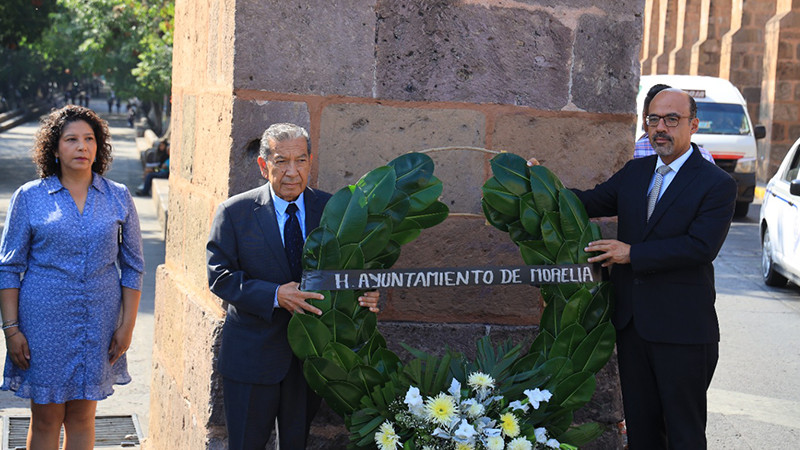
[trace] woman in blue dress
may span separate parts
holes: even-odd
[[[0,243],[0,305],[7,350],[2,389],[15,391],[17,396],[31,399],[31,420],[27,440],[28,450],[57,449],[62,423],[65,431],[64,449],[93,449],[96,402],[113,394],[113,385],[130,383],[125,354],[131,342],[139,301],[144,265],[139,221],[131,196],[126,187],[102,177],[112,161],[110,140],[107,124],[88,108],[70,105],[51,113],[43,122],[37,134],[32,154],[41,178],[27,183],[13,193]]]

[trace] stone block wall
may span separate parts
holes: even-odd
[[[220,381],[213,368],[224,316],[222,302],[208,291],[205,268],[205,244],[215,207],[227,197],[262,184],[256,165],[257,140],[268,125],[288,120],[308,128],[313,150],[312,186],[333,192],[402,153],[429,149],[445,188],[441,199],[452,209],[450,218],[405,247],[397,267],[521,264],[520,256],[508,237],[487,225],[480,212],[480,186],[491,175],[487,149],[538,157],[569,186],[588,188],[612,175],[631,155],[643,0],[625,0],[598,5],[590,0],[500,2],[492,0],[414,0],[408,1],[348,0],[337,2],[222,0],[207,2],[177,0],[173,84],[173,165],[179,168],[170,179],[170,210],[166,262],[159,268],[150,423],[146,448],[226,448]],[[397,289],[384,291],[379,327],[396,351],[401,341],[424,348],[432,342],[472,352],[475,340],[482,336],[531,340],[536,333],[542,304],[535,288],[520,286],[450,290]],[[584,420],[600,420],[614,426],[622,417],[615,362],[604,370],[596,398],[582,414]],[[311,448],[333,448],[346,440],[339,422],[328,412],[322,412],[313,426]],[[613,430],[592,448],[620,448],[620,436]]]
[[[748,103],[748,111],[754,123],[766,125],[768,137],[758,142],[758,181],[765,182],[772,176],[794,141],[800,137],[800,91],[797,86],[800,76],[797,68],[800,60],[797,37],[800,33],[797,16],[800,11],[800,0],[646,0],[643,29],[643,45],[640,60],[643,75],[656,74],[690,74],[715,76],[729,80],[740,90]],[[670,55],[666,72],[660,62],[660,47]],[[672,16],[676,16],[676,27],[663,25],[672,23]]]

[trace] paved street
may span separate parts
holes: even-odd
[[[717,262],[717,306],[722,330],[721,357],[710,393],[709,418],[709,449],[745,449],[790,448],[800,442],[800,302],[800,288],[793,285],[784,289],[767,288],[760,279],[760,247],[757,228],[758,206],[753,206],[748,218],[735,222]],[[164,259],[164,246],[151,199],[135,198],[142,223],[147,271],[134,342],[128,354],[133,383],[118,387],[115,395],[99,404],[98,415],[137,414],[146,436],[148,416],[152,339],[154,280],[155,267]],[[11,193],[22,183],[36,176],[28,153],[37,124],[29,123],[0,134],[0,221],[4,219]],[[116,157],[108,177],[126,184],[132,191],[140,180],[141,171],[135,147],[133,129],[127,128],[123,115],[104,115],[110,119]],[[8,392],[0,392],[0,415],[28,415],[27,401],[18,399]],[[94,106],[99,111],[106,111],[101,98]],[[0,358],[5,359],[5,347],[0,345]]]
[[[155,276],[156,267],[164,261],[164,246],[163,235],[159,227],[153,202],[150,198],[134,197],[141,223],[146,267],[141,301],[132,345],[127,353],[129,369],[133,380],[129,385],[115,387],[115,394],[98,404],[97,416],[126,415],[136,414],[145,436],[148,428],[149,390],[151,367]],[[22,184],[37,177],[30,155],[34,134],[38,126],[38,122],[30,122],[0,134],[0,224],[4,224],[7,210],[11,195]],[[91,102],[92,107],[109,122],[114,150],[112,168],[107,174],[110,179],[126,184],[132,193],[141,181],[141,166],[135,144],[134,129],[128,128],[124,113],[108,115],[104,98]],[[12,393],[0,391],[0,415],[29,415],[29,401],[17,398]],[[5,344],[0,349],[0,360],[5,361]]]

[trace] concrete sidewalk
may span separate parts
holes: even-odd
[[[147,436],[149,403],[149,392],[153,338],[153,320],[156,267],[164,261],[164,237],[157,219],[153,199],[134,197],[141,224],[146,270],[136,326],[131,347],[127,353],[129,370],[133,380],[130,384],[116,387],[114,395],[98,403],[97,416],[121,415],[136,415],[144,437]],[[23,183],[36,178],[36,171],[30,157],[30,151],[38,122],[30,122],[0,133],[0,232],[4,223],[11,195]],[[111,170],[106,174],[108,178],[127,185],[132,193],[141,182],[142,172],[133,129],[128,127],[125,114],[108,114],[105,99],[91,100],[90,106],[110,123],[114,158]],[[29,416],[29,401],[16,397],[13,393],[0,391],[0,415],[13,416]],[[5,361],[6,354],[5,344],[0,349],[0,360]]]

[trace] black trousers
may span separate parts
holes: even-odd
[[[646,341],[639,336],[632,321],[624,329],[617,332],[617,347],[629,450],[690,449],[706,449],[707,398],[706,394],[715,370],[719,354],[718,343],[689,345],[657,343]]]
[[[277,420],[277,441],[281,450],[304,450],[311,423],[321,403],[321,398],[309,388],[303,375],[300,362],[294,357],[290,369],[283,381],[277,384],[269,385],[242,383],[223,377],[224,408],[228,433],[228,450],[264,450]]]

